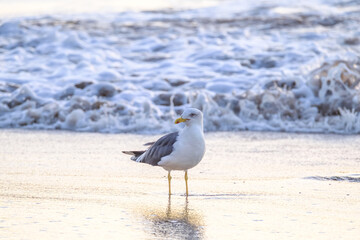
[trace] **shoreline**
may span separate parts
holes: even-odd
[[[228,134],[232,135],[249,133],[250,134],[277,134],[302,135],[336,136],[343,137],[351,136],[355,137],[360,136],[360,134],[356,133],[334,132],[309,131],[293,131],[259,130],[242,130],[232,131],[204,131],[204,134],[210,135],[223,134]],[[0,128],[0,132],[4,131],[12,132],[10,131],[17,132],[46,132],[53,133],[51,132],[60,133],[89,134],[93,134],[116,135],[122,135],[120,134],[129,135],[134,135],[155,136],[159,136],[167,134],[169,132],[158,133],[154,131],[136,132],[106,132],[81,130],[61,129],[25,128],[19,128],[3,127],[5,128]]]

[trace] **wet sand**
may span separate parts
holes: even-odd
[[[157,136],[121,134],[107,134],[11,130],[0,130],[0,239],[231,239],[357,239],[360,234],[360,136],[274,133],[248,132],[206,134],[207,152],[202,162],[189,172],[189,198],[184,197],[185,188],[183,172],[173,172],[172,198],[168,199],[167,172],[162,169],[132,162],[121,151],[142,148],[141,143],[154,140]]]

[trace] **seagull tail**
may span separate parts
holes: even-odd
[[[145,151],[121,151],[125,154],[132,155],[131,160],[139,162],[138,159]]]

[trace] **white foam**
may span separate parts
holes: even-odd
[[[65,128],[71,129],[75,129],[80,128],[80,129],[85,126],[83,119],[85,115],[84,111],[81,109],[76,109],[67,115],[65,122]]]
[[[191,106],[199,108],[204,112],[205,130],[210,131],[264,130],[279,131],[360,133],[360,68],[358,55],[360,48],[359,14],[355,14],[356,8],[349,6],[339,8],[335,1],[280,1],[271,5],[264,1],[252,2],[240,0],[231,3],[223,1],[215,7],[178,11],[128,12],[117,14],[86,14],[46,17],[19,18],[0,22],[0,63],[5,63],[0,70],[0,127],[19,127],[49,129],[65,129],[77,131],[124,132],[174,131],[173,119],[185,108]]]

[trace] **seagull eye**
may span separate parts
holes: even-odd
[[[193,113],[192,114],[191,112],[190,117],[195,117],[197,115]]]

